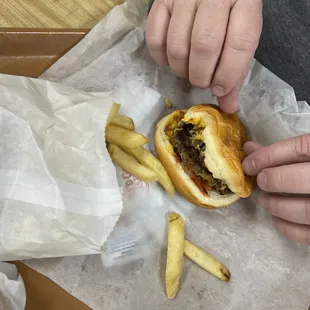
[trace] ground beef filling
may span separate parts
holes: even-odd
[[[223,181],[214,178],[210,172],[206,167],[204,163],[204,152],[206,147],[204,142],[196,137],[203,129],[195,128],[193,124],[189,123],[180,122],[178,126],[175,129],[170,141],[174,148],[175,153],[179,156],[185,169],[195,176],[195,177],[200,184],[203,183],[205,191],[213,190],[217,192],[221,195],[225,195],[231,193],[231,192],[227,186]]]

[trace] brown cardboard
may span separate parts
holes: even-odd
[[[88,31],[87,29],[72,29],[68,30],[64,29],[18,29],[2,28],[0,31],[0,73],[33,77],[37,77],[40,75],[62,56],[82,39]]]

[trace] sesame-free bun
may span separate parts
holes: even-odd
[[[246,155],[242,149],[245,142],[249,140],[246,130],[236,114],[229,115],[221,112],[217,106],[206,104],[200,104],[192,107],[186,111],[176,111],[168,115],[159,121],[156,127],[155,138],[155,145],[158,156],[160,160],[167,170],[171,179],[179,193],[183,195],[189,201],[198,206],[208,208],[217,208],[227,206],[232,204],[240,198],[245,198],[251,195],[253,189],[253,185],[251,179],[243,174],[242,161]],[[175,128],[181,120],[184,122],[198,123],[204,127],[202,134],[202,138],[206,146],[204,153],[206,167],[212,174],[214,178],[222,180],[226,183],[232,193],[225,195],[221,195],[214,191],[205,192],[201,190],[183,168],[179,156],[175,154],[174,149],[170,141],[171,136]]]

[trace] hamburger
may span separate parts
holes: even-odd
[[[251,177],[245,176],[242,167],[242,160],[244,159],[243,144],[250,139],[244,126],[239,119],[237,114],[224,114],[216,105],[202,104],[194,106],[187,110],[177,110],[161,119],[156,126],[155,139],[155,145],[158,156],[168,173],[177,191],[193,204],[206,208],[215,208],[224,207],[232,204],[241,198],[245,198],[251,195],[253,188]]]

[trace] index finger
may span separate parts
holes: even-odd
[[[243,163],[243,167],[244,171],[247,175],[257,175],[261,171],[266,168],[279,166],[310,161],[310,134],[288,139],[260,149],[254,152],[244,159]]]
[[[146,27],[146,43],[149,49],[150,54],[155,61],[160,65],[168,65],[168,61],[166,53],[166,47],[167,35],[170,19],[170,13],[168,8],[163,1],[155,1],[151,8]]]
[[[230,6],[230,1],[203,0],[200,1],[198,6],[192,33],[189,66],[189,75],[191,83],[196,86],[202,88],[206,88],[210,86],[219,58],[221,54],[226,32],[227,25],[229,18]]]
[[[253,57],[255,51],[258,45],[259,40],[262,28],[262,0],[237,0],[231,11],[223,51],[211,85],[213,94],[219,97],[227,94],[236,86],[249,62]]]

